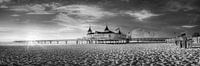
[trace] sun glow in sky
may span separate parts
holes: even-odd
[[[36,32],[30,32],[32,31],[28,32],[26,35],[26,38],[24,39],[29,40],[36,40],[41,39],[40,34]]]

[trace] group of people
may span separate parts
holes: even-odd
[[[184,33],[182,34],[176,38],[175,43],[177,45],[181,48],[190,48],[192,43],[193,42],[191,38],[186,35],[186,33]]]

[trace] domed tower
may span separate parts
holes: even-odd
[[[92,32],[91,26],[90,28],[89,26],[88,33],[89,34],[93,33]]]
[[[107,25],[106,26],[106,27],[104,31],[105,32],[110,32],[110,31]]]

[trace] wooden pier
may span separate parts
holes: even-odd
[[[17,43],[22,43],[37,44],[120,44],[135,43],[143,43],[144,42],[149,43],[147,42],[161,43],[166,42],[166,40],[165,42],[166,38],[131,38],[133,39],[128,39],[130,40],[126,39],[112,40],[89,40],[79,39],[75,39],[61,40],[36,40],[22,41],[14,41]]]
[[[129,40],[79,40],[73,39],[75,40],[36,40],[22,41],[14,41],[17,43],[21,43],[36,44],[122,44],[129,43]]]

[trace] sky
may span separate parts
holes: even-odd
[[[93,31],[103,31],[107,24],[111,30],[115,31],[115,29],[120,28],[123,33],[126,34],[131,31],[132,38],[158,37],[160,38],[167,37],[172,37],[182,33],[186,33],[191,34],[195,32],[199,32],[199,28],[200,22],[199,18],[200,10],[199,0],[0,0],[0,41],[27,40],[39,40],[62,39],[71,39],[80,38],[86,35],[89,26],[91,26]]]

